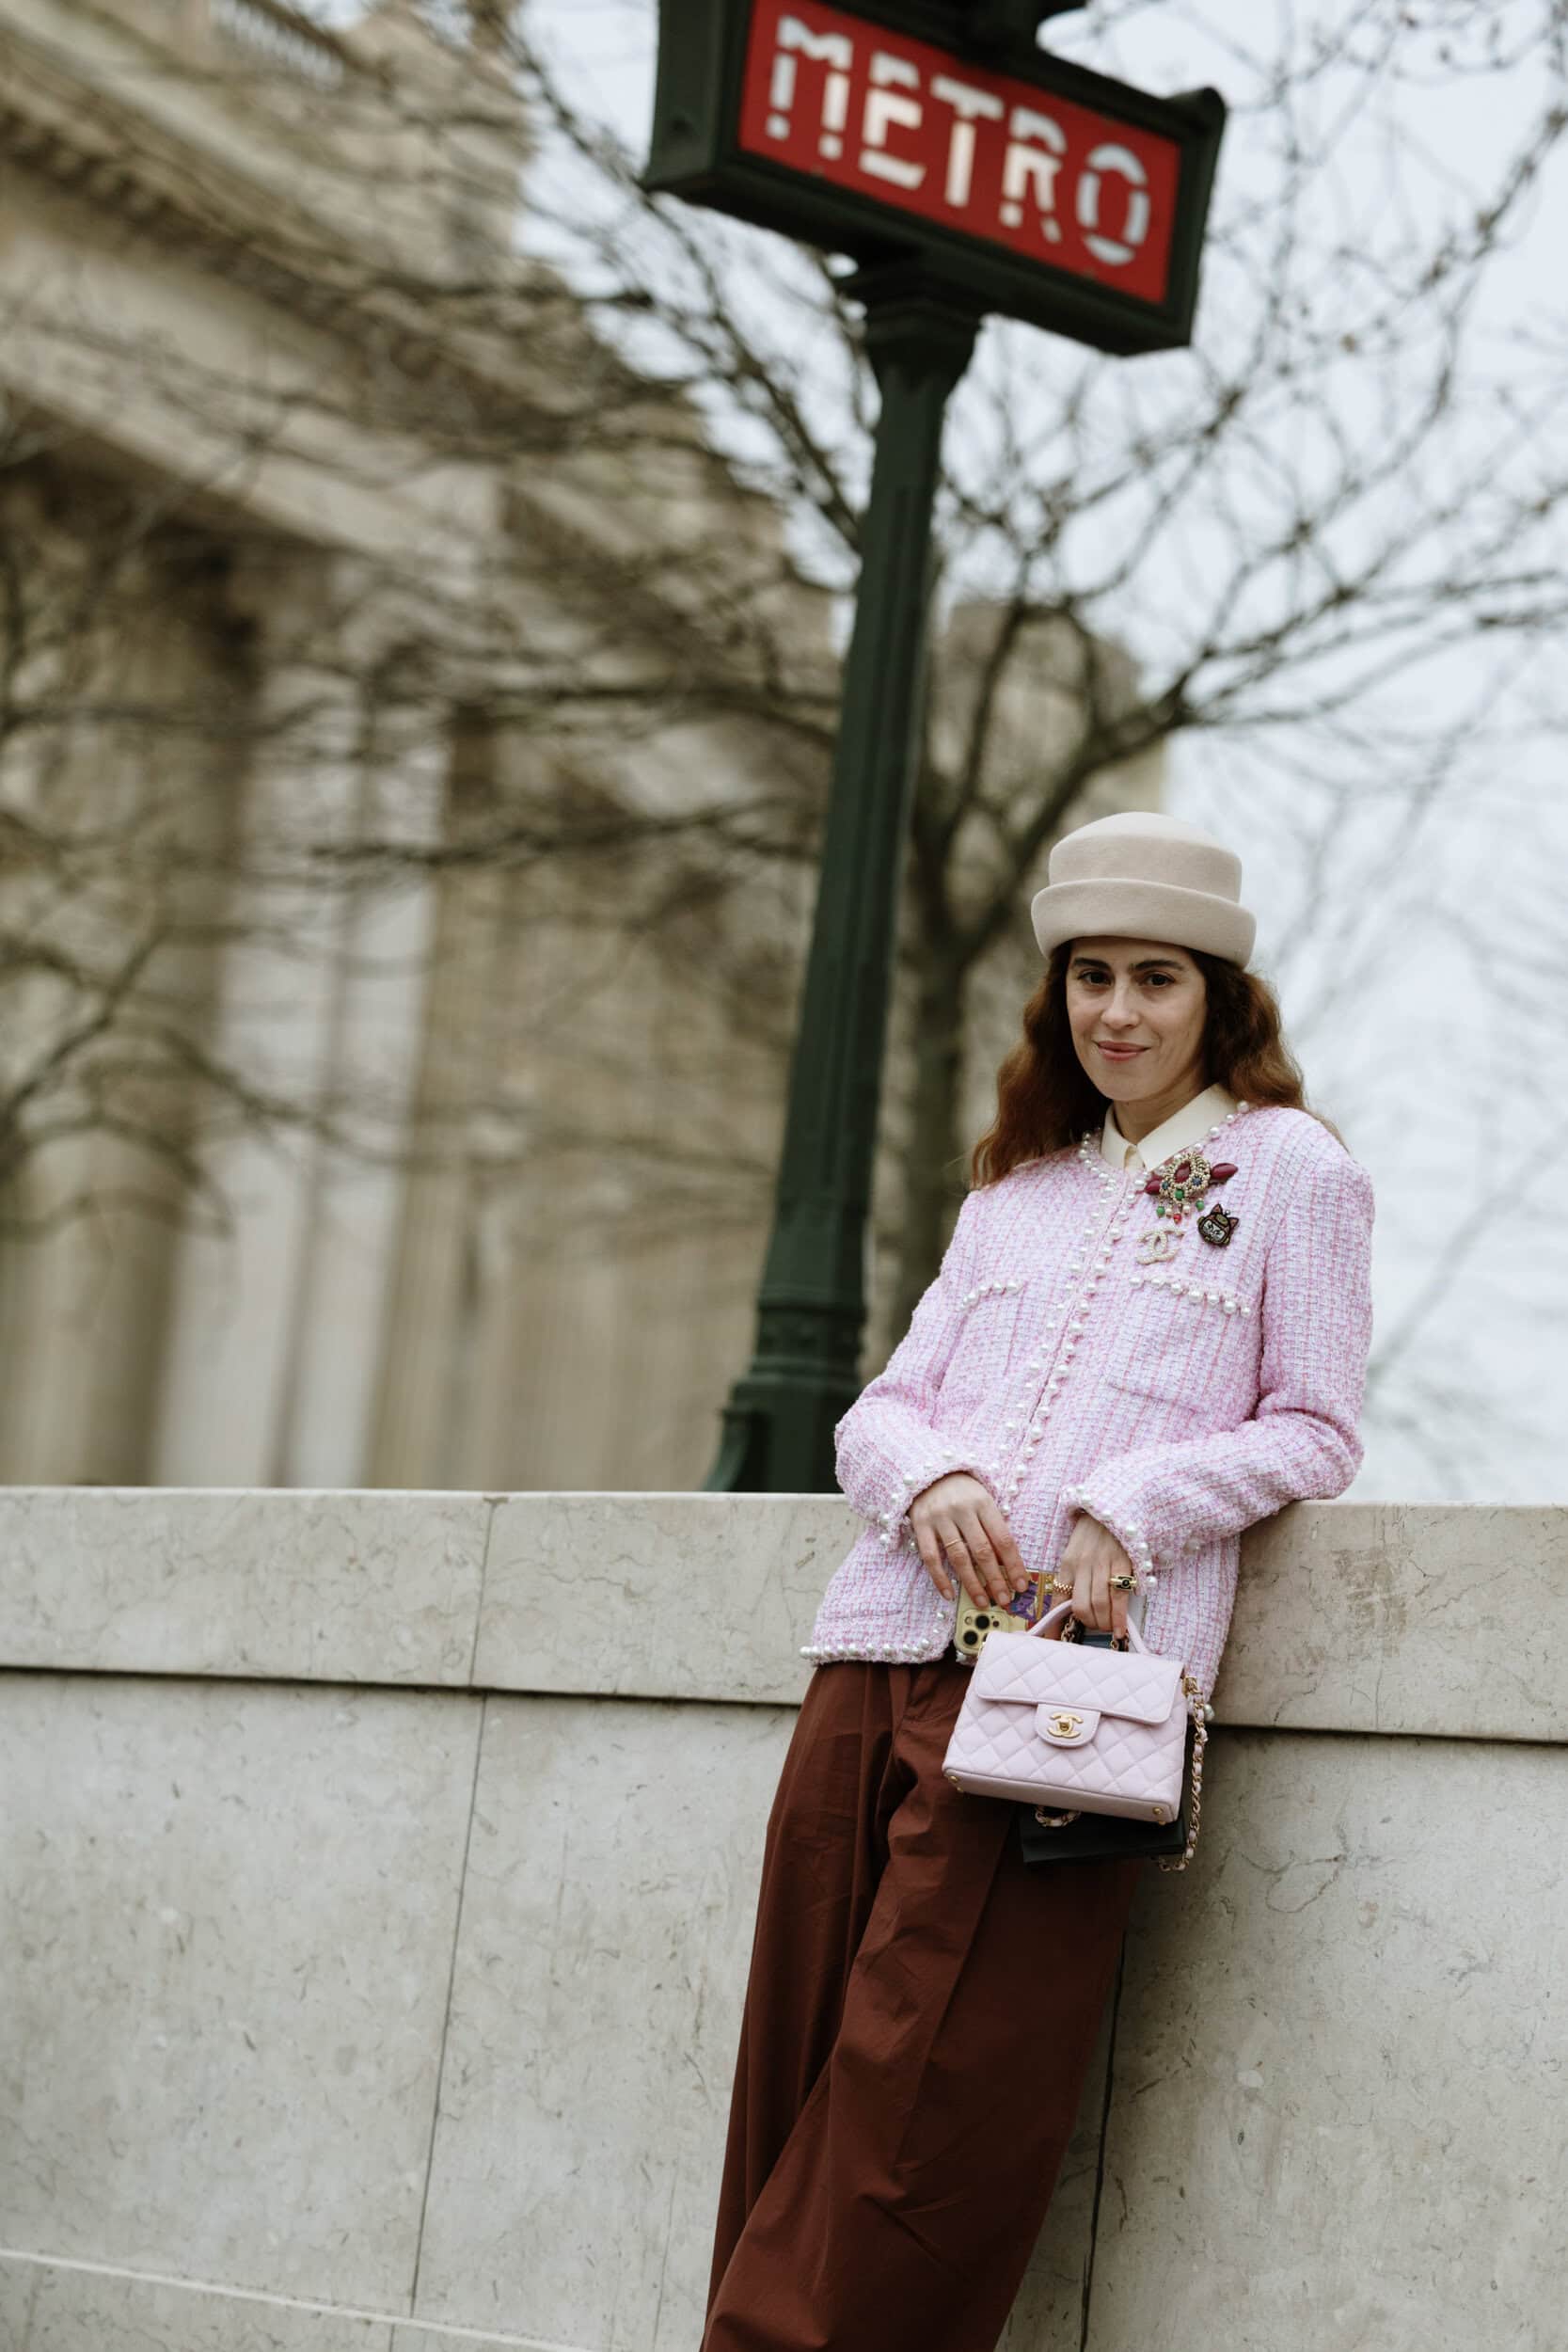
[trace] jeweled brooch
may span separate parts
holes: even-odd
[[[1204,1196],[1212,1185],[1225,1182],[1238,1172],[1235,1163],[1212,1164],[1197,1152],[1187,1152],[1165,1160],[1149,1176],[1142,1190],[1157,1197],[1156,1214],[1180,1225],[1188,1211],[1200,1208]]]
[[[1142,1190],[1156,1198],[1156,1216],[1168,1219],[1171,1226],[1180,1230],[1189,1212],[1197,1213],[1197,1230],[1205,1240],[1220,1248],[1227,1245],[1239,1220],[1216,1202],[1204,1211],[1204,1199],[1211,1187],[1223,1183],[1239,1172],[1236,1163],[1210,1163],[1201,1152],[1190,1151],[1173,1155],[1151,1173]]]

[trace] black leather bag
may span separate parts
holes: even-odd
[[[1030,1804],[1016,1805],[1018,1835],[1023,1861],[1031,1869],[1071,1861],[1174,1857],[1181,1854],[1187,1842],[1195,1726],[1189,1722],[1181,1804],[1172,1823],[1157,1824],[1099,1813],[1081,1812],[1062,1828],[1047,1828],[1037,1818],[1037,1808]],[[1075,1638],[1100,1647],[1112,1647],[1112,1635],[1077,1626]]]

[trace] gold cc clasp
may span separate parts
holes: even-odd
[[[1051,1718],[1052,1728],[1058,1737],[1070,1737],[1081,1725],[1084,1718],[1079,1714],[1065,1710],[1056,1713]]]

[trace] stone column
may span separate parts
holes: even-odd
[[[456,1462],[469,1452],[463,1436],[477,1402],[469,1393],[480,1364],[475,1341],[482,1301],[494,1287],[476,1262],[482,1241],[476,1184],[459,1124],[471,1117],[496,1064],[495,1039],[508,949],[505,875],[482,866],[447,872],[436,894],[428,1005],[410,1123],[425,1155],[404,1183],[390,1286],[366,1483],[409,1487],[460,1484]],[[493,742],[478,723],[460,732],[454,743],[447,821],[451,837],[493,820]]]
[[[292,1351],[277,1461],[277,1483],[302,1486],[373,1484],[374,1407],[390,1322],[403,1203],[412,1177],[401,1155],[420,1146],[410,1126],[422,1053],[433,954],[436,888],[427,874],[398,869],[395,850],[436,840],[442,829],[450,748],[420,712],[412,725],[372,732],[360,801],[360,834],[389,845],[389,871],[356,890],[344,907],[328,1052],[330,1105],[352,1148],[317,1155],[305,1243],[299,1258]]]
[[[213,1163],[232,1230],[189,1220],[183,1232],[167,1337],[152,1479],[171,1485],[357,1484],[364,1474],[365,1414],[380,1336],[380,1301],[400,1181],[394,1154],[421,1014],[421,892],[378,901],[346,888],[327,855],[397,803],[399,824],[421,830],[432,805],[431,755],[406,747],[406,773],[367,772],[377,745],[368,728],[364,683],[389,622],[347,565],[303,564],[252,581],[265,650],[231,920],[213,1048],[215,1061],[254,1090],[259,1116],[240,1122]],[[325,1138],[337,1127],[381,1145],[380,1167],[339,1167]],[[372,1110],[355,1098],[361,1075],[378,1097]]]
[[[30,554],[26,610],[5,635],[39,704],[56,703],[59,723],[21,732],[4,747],[7,805],[33,836],[33,853],[9,857],[0,888],[8,939],[0,1093],[17,1113],[22,1161],[0,1203],[0,1352],[10,1370],[0,1405],[0,1478],[8,1484],[138,1484],[146,1477],[153,1382],[172,1270],[172,1224],[182,1198],[179,1055],[165,1053],[163,1032],[198,1038],[214,966],[207,875],[220,865],[230,803],[223,751],[206,715],[222,710],[230,729],[245,707],[249,678],[239,633],[180,534],[139,531],[111,495],[76,481],[47,503],[10,485],[4,528]]]

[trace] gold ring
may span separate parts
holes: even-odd
[[[1128,1591],[1134,1590],[1136,1586],[1136,1577],[1130,1574],[1117,1574],[1110,1577],[1109,1583],[1112,1589]]]

